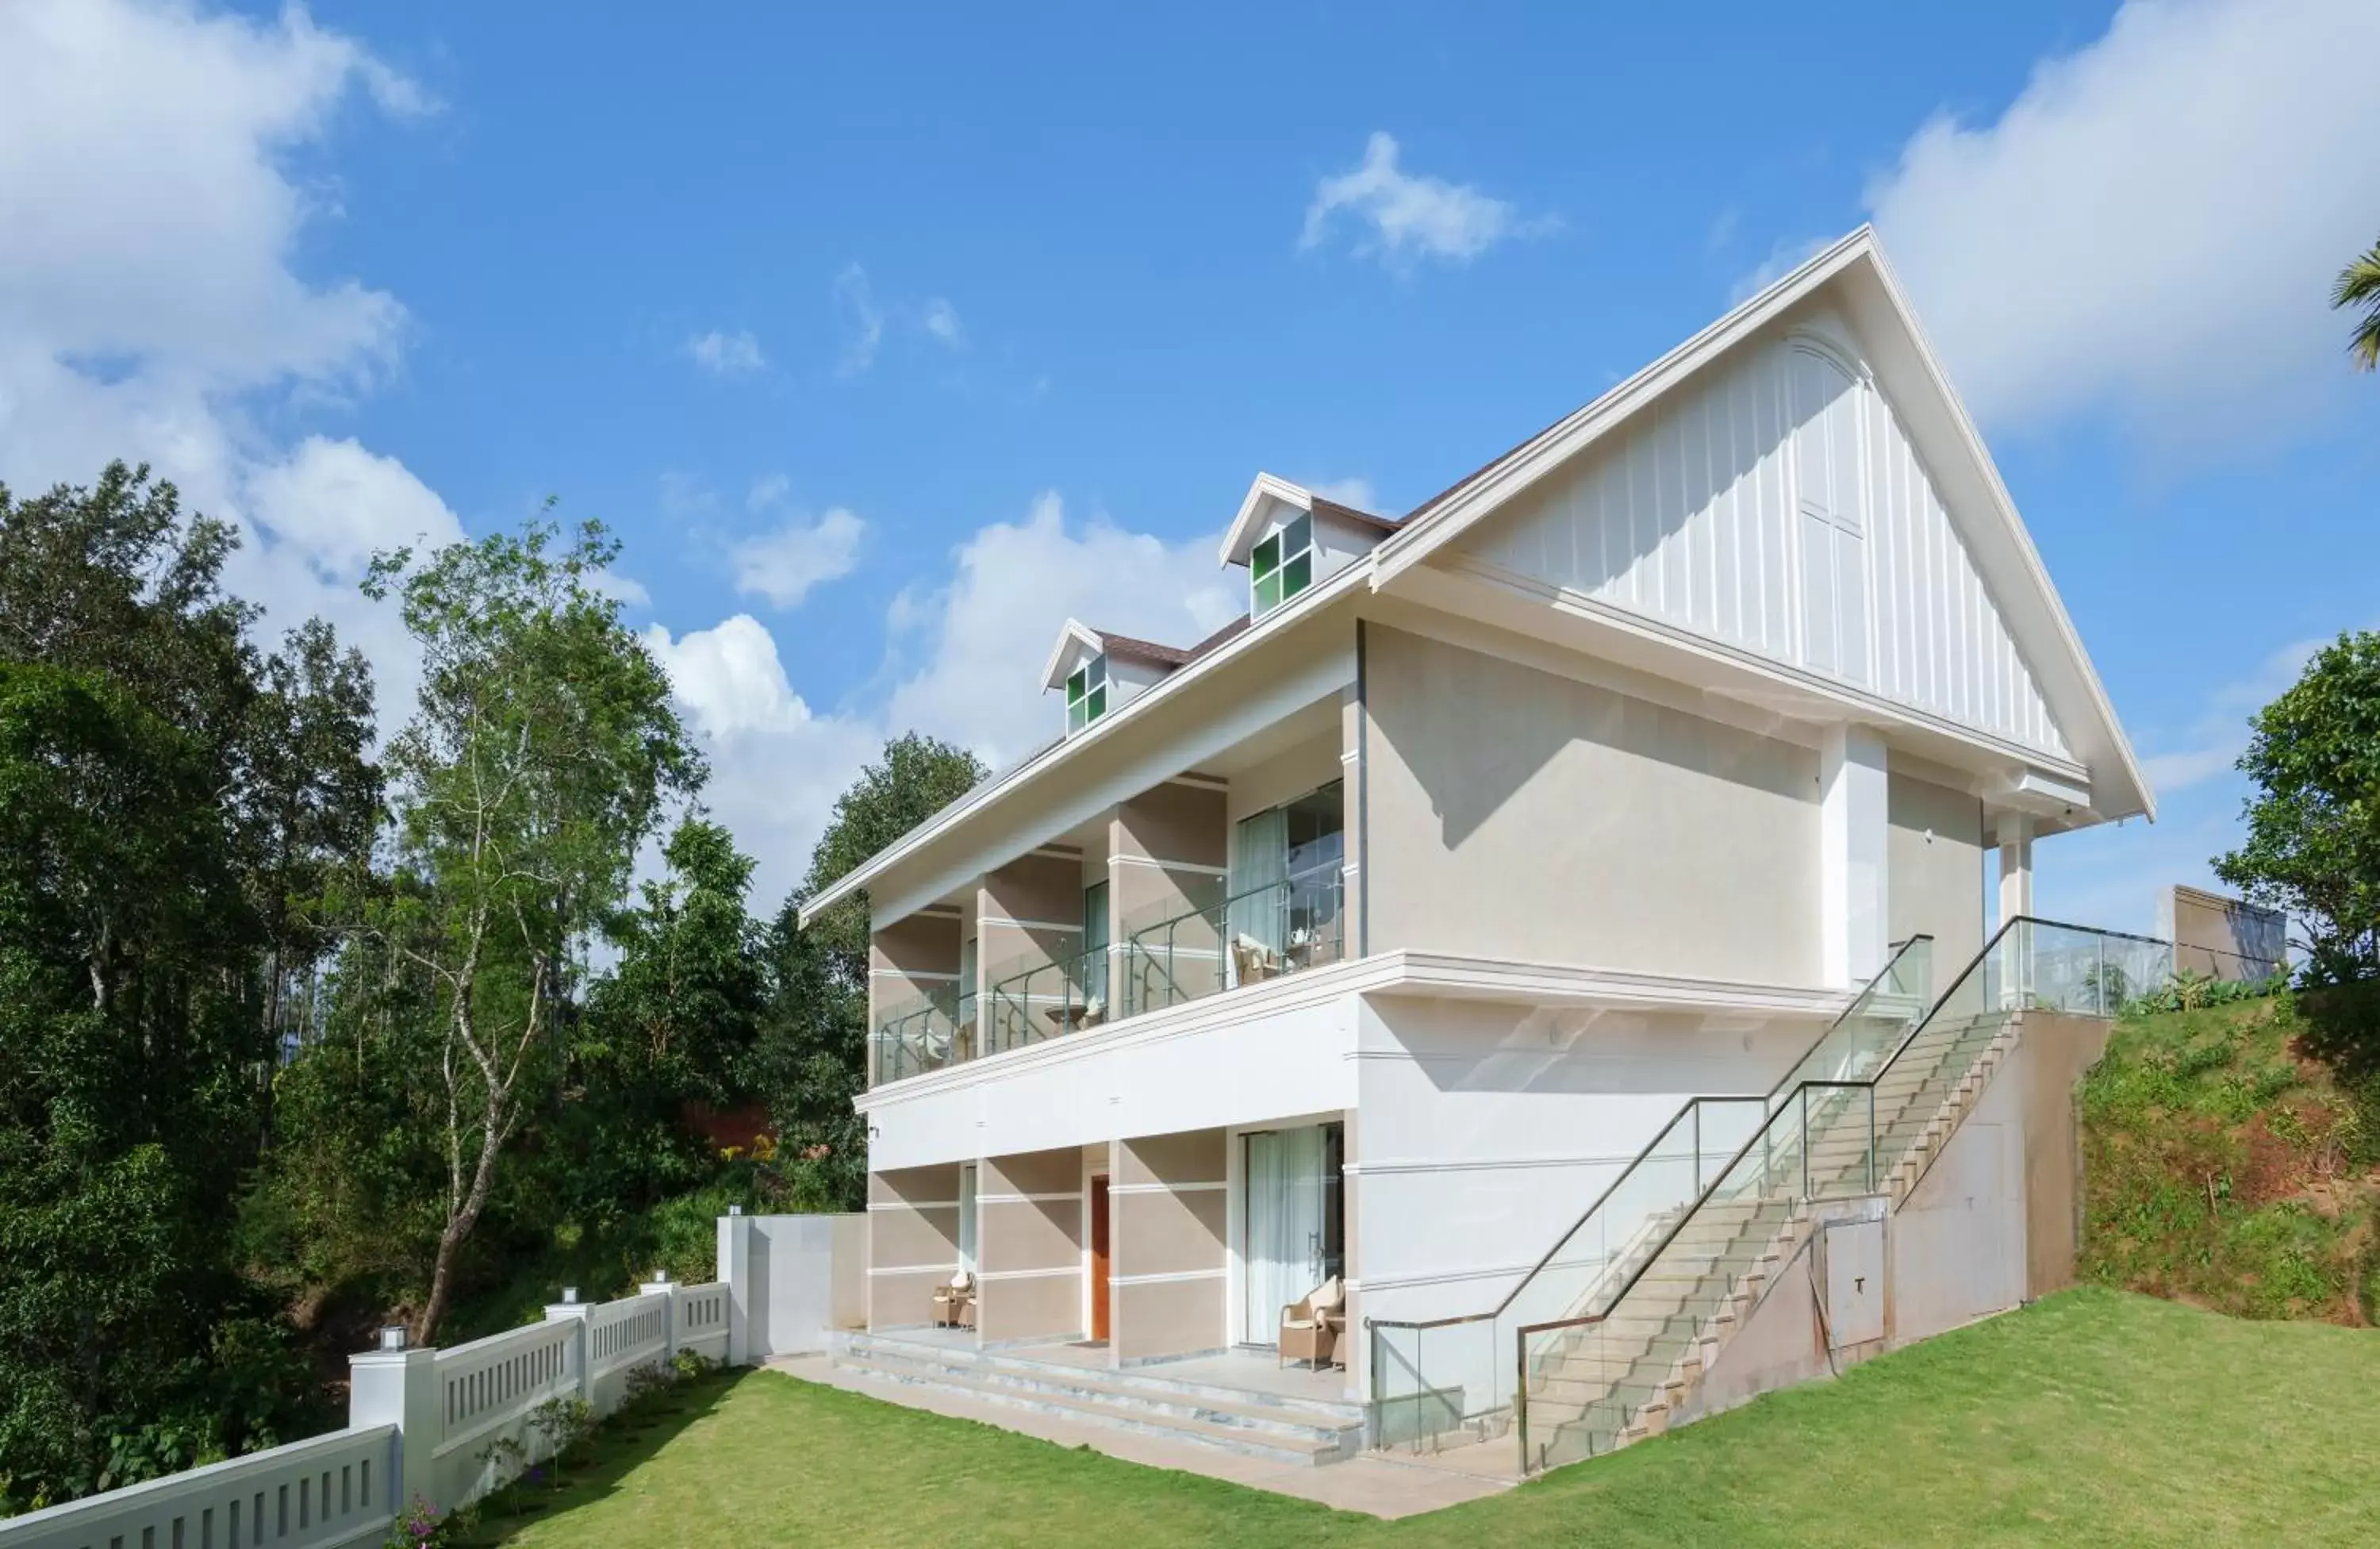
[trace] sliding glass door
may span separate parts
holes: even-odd
[[[1343,1214],[1341,1177],[1343,1127],[1330,1124],[1248,1133],[1243,1137],[1243,1221],[1244,1337],[1252,1344],[1269,1344],[1276,1336],[1282,1309],[1302,1299],[1343,1269]]]

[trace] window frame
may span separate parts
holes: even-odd
[[[1289,521],[1281,524],[1253,547],[1250,555],[1251,617],[1261,617],[1312,588],[1317,562],[1313,515],[1303,511]]]
[[[1065,685],[1067,732],[1070,736],[1094,724],[1106,714],[1112,697],[1113,680],[1104,651],[1094,654],[1067,677]]]

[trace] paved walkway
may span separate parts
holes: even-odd
[[[878,1381],[834,1366],[822,1355],[771,1360],[769,1370],[909,1408],[986,1423],[1067,1446],[1086,1445],[1123,1461],[1198,1474],[1386,1519],[1416,1515],[1500,1493],[1512,1482],[1376,1452],[1321,1467],[1285,1465],[1188,1443],[1103,1427],[915,1384]]]

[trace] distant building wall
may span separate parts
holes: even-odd
[[[2175,943],[2175,969],[2227,980],[2262,980],[2288,970],[2287,916],[2282,912],[2180,884],[2168,888],[2159,898],[2159,934]]]

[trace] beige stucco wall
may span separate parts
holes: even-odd
[[[958,1266],[959,1166],[953,1163],[871,1173],[868,1183],[868,1323],[874,1329],[894,1328],[929,1323],[933,1287],[948,1281]]]
[[[1227,1340],[1226,1176],[1227,1137],[1220,1128],[1125,1140],[1118,1143],[1111,1199],[1114,1229],[1112,1260],[1111,1346],[1115,1359],[1123,1362],[1221,1348]],[[1182,1276],[1135,1284],[1133,1276]]]
[[[2260,980],[2287,969],[2287,917],[2282,913],[2249,904],[2240,899],[2176,884],[2161,899],[2160,934],[2174,943],[2175,970],[2228,980]]]
[[[990,1342],[1049,1336],[1074,1336],[1082,1333],[1082,1257],[1085,1246],[1080,1149],[1064,1149],[987,1158],[978,1169],[977,1239],[981,1275],[978,1314],[979,1337]]]
[[[1922,933],[1933,936],[1933,980],[1937,994],[1948,990],[1956,976],[1982,947],[1985,932],[1984,811],[1979,798],[1912,774],[1893,771],[1888,779],[1887,906],[1889,939],[1898,942]]]
[[[1802,985],[1819,983],[1817,753],[1814,750],[1432,640],[1377,626],[1366,628],[1369,950],[1405,948]]]
[[[956,977],[960,967],[962,923],[956,913],[919,913],[879,928],[871,934],[869,989],[871,1027],[932,996],[955,996],[960,991]]]

